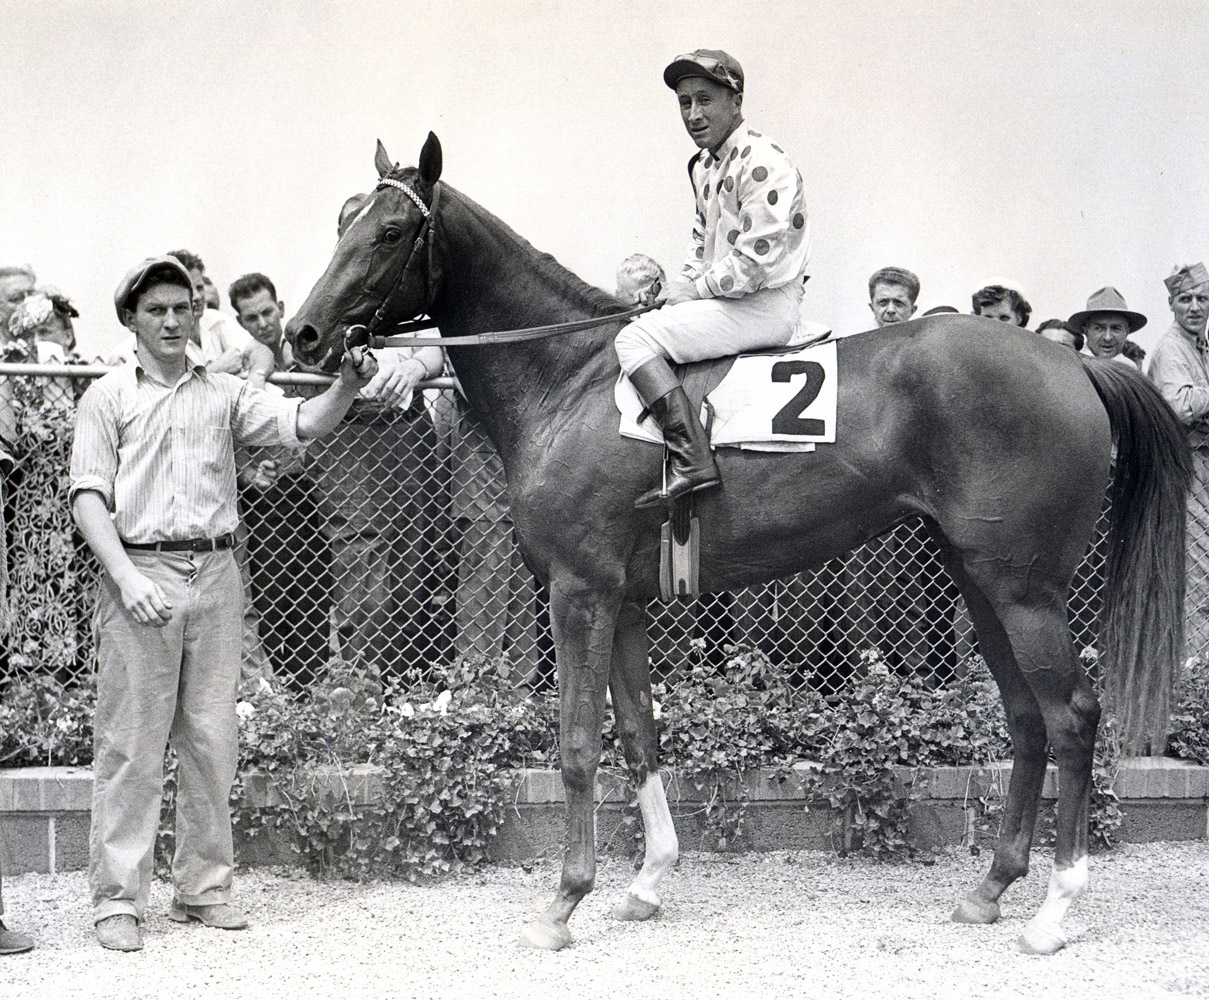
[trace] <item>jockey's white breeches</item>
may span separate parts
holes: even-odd
[[[678,364],[786,345],[797,327],[803,291],[801,280],[775,288],[767,288],[736,298],[712,298],[693,300],[663,307],[641,315],[624,327],[615,339],[615,346],[622,370],[628,375],[655,357],[664,357]]]

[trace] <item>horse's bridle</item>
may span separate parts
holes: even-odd
[[[441,192],[440,182],[434,183],[431,207],[426,205],[415,189],[405,182],[394,178],[383,177],[374,190],[389,186],[400,190],[416,205],[423,218],[410,254],[392,287],[375,312],[368,324],[354,324],[344,331],[344,350],[382,346],[404,346],[413,347],[433,345],[476,346],[525,342],[593,328],[613,322],[629,319],[655,308],[657,304],[641,305],[610,315],[514,330],[488,332],[474,335],[455,337],[416,336],[415,331],[432,329],[436,324],[421,318],[423,310],[406,320],[388,322],[387,317],[392,310],[395,298],[404,284],[404,279],[414,270],[421,255],[426,253],[427,267],[425,276],[426,308],[431,304],[434,293],[433,247],[435,242],[435,227]],[[391,326],[399,332],[399,336],[383,337],[378,332],[385,326]]]
[[[404,286],[405,280],[416,268],[417,262],[426,251],[427,265],[425,276],[426,302],[430,302],[434,292],[433,247],[435,240],[436,215],[440,200],[441,186],[439,182],[434,183],[431,207],[427,205],[419,194],[406,182],[388,176],[379,180],[376,190],[386,187],[392,187],[402,191],[416,206],[423,218],[409,255],[390,290],[380,304],[368,324],[355,324],[345,329],[344,340],[345,351],[358,347],[369,347],[380,329],[387,324],[387,318],[394,306],[394,300]],[[406,321],[409,325],[421,315],[422,311]],[[424,324],[419,328],[427,328],[432,324]]]

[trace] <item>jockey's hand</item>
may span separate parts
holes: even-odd
[[[427,368],[423,362],[413,357],[406,357],[382,365],[374,378],[362,392],[364,396],[381,401],[387,405],[398,408],[410,405],[416,385],[427,376]]]
[[[666,296],[663,300],[663,305],[672,305],[699,299],[695,285],[691,281],[676,280],[669,283]]]
[[[378,372],[378,363],[372,352],[363,347],[355,347],[345,353],[342,359],[339,374],[340,379],[347,385],[354,387],[359,391],[370,383]]]
[[[662,283],[656,278],[648,287],[637,293],[636,304],[648,307],[654,305],[662,291]]]
[[[139,624],[161,627],[167,624],[172,618],[172,606],[156,583],[142,573],[133,572],[120,583],[121,600],[126,610]]]

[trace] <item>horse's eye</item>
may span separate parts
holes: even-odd
[[[401,231],[392,228],[385,231],[383,235],[383,241],[389,244],[398,243],[402,237]]]

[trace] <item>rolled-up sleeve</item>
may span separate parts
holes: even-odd
[[[100,384],[95,384],[84,394],[77,407],[75,430],[70,462],[69,505],[81,491],[94,491],[100,494],[109,510],[114,511],[114,485],[118,462],[118,400]]]
[[[298,438],[298,411],[304,400],[297,397],[288,397],[259,388],[233,376],[224,376],[235,389],[232,412],[232,428],[236,443],[242,445],[280,445],[294,449],[303,449],[307,445]]]

